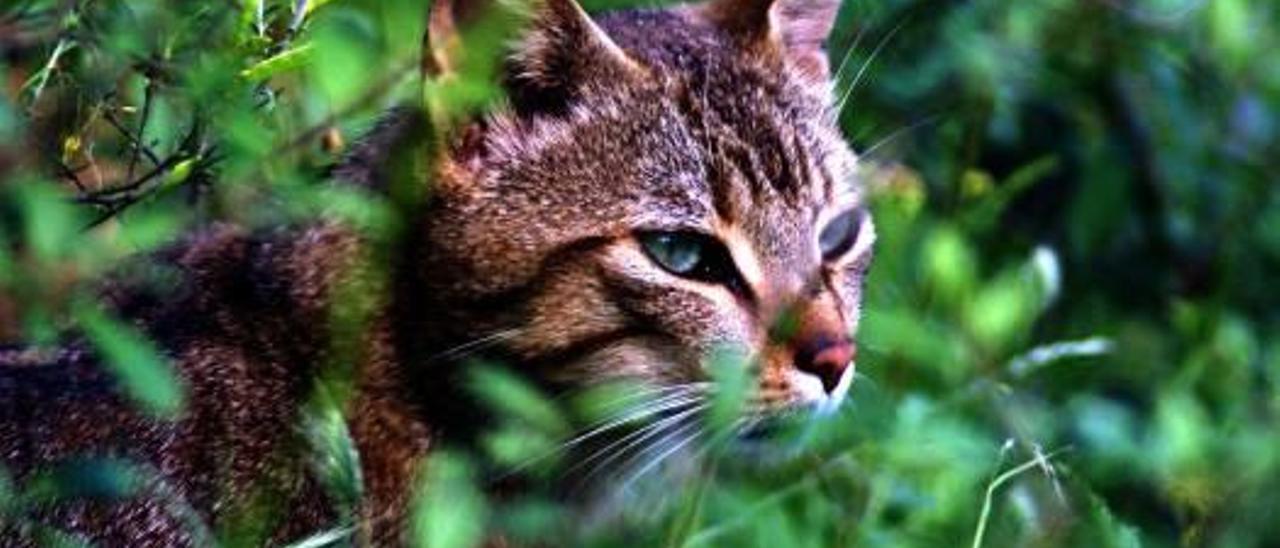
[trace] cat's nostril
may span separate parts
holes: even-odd
[[[850,341],[821,341],[798,353],[796,357],[796,366],[801,370],[812,374],[818,377],[822,383],[825,391],[830,394],[837,386],[842,376],[856,355],[856,348]]]

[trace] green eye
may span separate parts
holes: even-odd
[[[852,248],[857,239],[865,212],[862,208],[858,208],[839,214],[822,229],[819,236],[819,248],[824,261],[835,260]]]
[[[693,235],[677,233],[652,233],[641,236],[640,240],[645,250],[650,257],[663,268],[674,274],[685,276],[690,276],[695,272],[703,261],[704,249],[704,243],[701,238]]]
[[[665,270],[675,275],[703,282],[722,284],[735,291],[744,291],[745,287],[726,248],[716,238],[693,232],[648,232],[638,234],[638,238],[645,252],[651,259]]]

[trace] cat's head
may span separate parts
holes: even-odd
[[[834,406],[851,382],[863,282],[875,234],[854,174],[855,158],[836,127],[824,43],[836,13],[838,0],[722,0],[670,8],[606,13],[593,20],[572,0],[535,0],[531,25],[512,47],[501,77],[509,101],[456,133],[450,158],[440,165],[428,223],[424,278],[441,301],[449,348],[499,347],[522,366],[553,379],[579,384],[629,377],[664,386],[707,381],[706,357],[720,347],[739,348],[751,356],[757,370],[757,410]],[[429,33],[429,65],[441,71],[458,51],[455,32],[469,6],[437,0]]]

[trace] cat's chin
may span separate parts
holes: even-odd
[[[725,449],[732,453],[749,456],[751,461],[757,464],[766,466],[795,455],[802,445],[801,438],[809,431],[816,421],[827,420],[837,413],[843,398],[834,400],[826,399],[812,402],[798,403],[766,412],[728,439]]]
[[[840,407],[844,402],[856,374],[856,364],[851,363],[842,373],[835,387],[824,397],[814,403],[814,412],[823,417],[833,415],[838,411]]]
[[[817,378],[811,375],[798,375],[793,379],[798,401],[788,406],[798,410],[807,410],[820,417],[832,415],[839,409],[846,397],[856,374],[856,365],[851,362],[843,371],[835,385],[829,389],[822,384]]]

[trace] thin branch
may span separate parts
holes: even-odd
[[[155,80],[149,74],[145,75],[146,80],[146,84],[144,88],[144,95],[143,104],[137,137],[131,140],[133,147],[132,153],[127,172],[126,180],[132,180],[134,175],[141,151],[144,147],[141,141],[145,138],[147,125],[151,114],[153,102]]]
[[[83,194],[88,192],[87,188],[79,178],[75,170],[74,170],[60,159],[53,155],[50,155],[54,166],[62,177],[68,180],[76,187],[79,192]]]
[[[121,123],[109,109],[104,109],[104,117],[110,125],[129,141],[135,151],[140,151],[150,162],[154,166],[160,164],[160,160],[153,151],[142,143],[138,136],[134,135],[132,131],[125,127]],[[132,179],[132,173],[129,178]]]
[[[995,493],[1001,486],[1019,475],[1037,467],[1046,468],[1050,460],[1056,456],[1071,449],[1070,447],[1065,447],[1046,454],[1038,452],[1034,457],[1011,469],[999,475],[988,485],[972,544],[972,548],[981,548],[983,539],[992,508]]]

